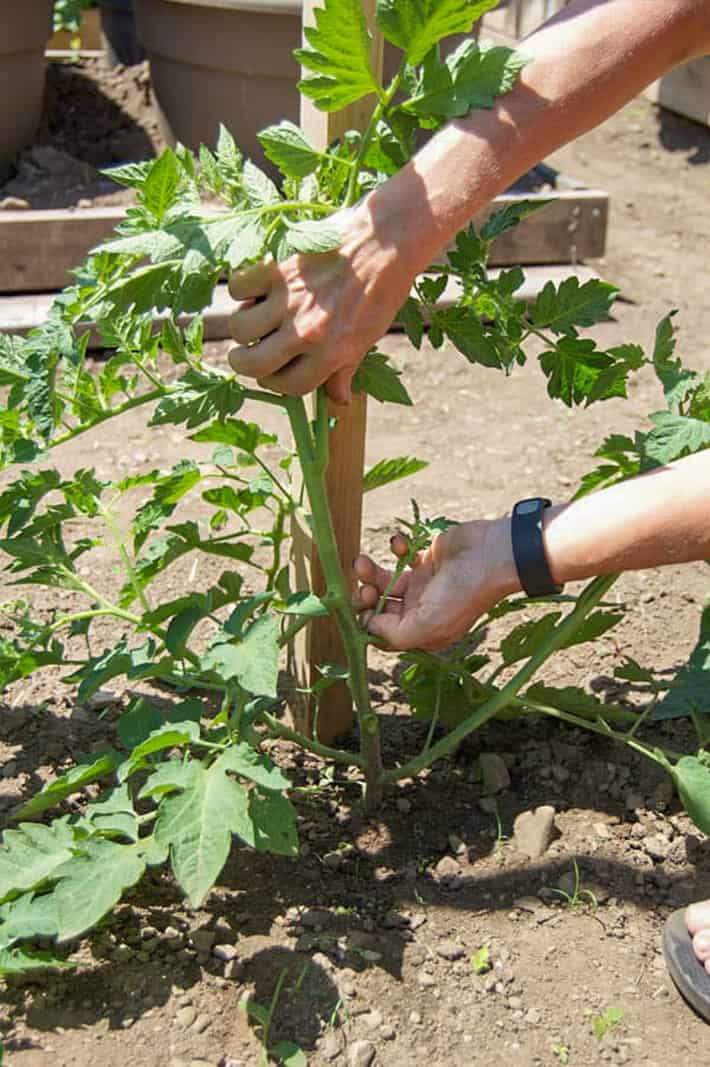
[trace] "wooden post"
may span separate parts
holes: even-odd
[[[353,558],[360,552],[362,508],[362,483],[366,430],[366,396],[356,394],[348,407],[330,405],[330,413],[337,421],[330,437],[330,460],[327,476],[328,494],[342,566],[346,574],[350,575]],[[336,623],[330,618],[317,618],[299,635],[292,653],[291,669],[299,686],[305,688],[318,679],[317,664],[346,662]],[[324,148],[350,128],[364,130],[374,105],[374,97],[368,97],[336,113],[321,112],[305,97],[301,104],[301,124],[308,139],[316,148]],[[349,729],[353,721],[353,709],[350,691],[344,683],[338,683],[326,691],[321,702],[318,723],[318,737],[326,743]],[[294,588],[307,588],[309,575],[311,588],[318,593],[324,592],[324,581],[314,548],[304,529],[294,530]],[[374,25],[375,0],[363,0],[363,8],[373,34],[372,63],[374,72],[379,76],[382,68],[383,40]],[[292,703],[292,713],[298,729],[311,735],[312,727],[312,709],[308,701],[295,699]],[[323,4],[317,0],[303,0],[303,25],[314,24],[314,10]]]

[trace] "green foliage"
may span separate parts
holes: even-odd
[[[652,717],[657,720],[671,719],[688,715],[692,713],[706,714],[710,713],[710,693],[708,689],[708,673],[710,669],[710,603],[706,602],[701,615],[698,639],[686,664],[682,666],[672,681],[665,696],[656,704]]]
[[[330,418],[321,392],[312,422],[301,400],[277,396],[242,380],[204,356],[202,315],[221,276],[264,257],[334,253],[342,240],[334,217],[408,162],[419,136],[476,107],[489,108],[512,87],[526,60],[509,49],[466,42],[442,60],[437,46],[443,38],[468,31],[495,0],[378,0],[375,17],[382,34],[401,54],[396,75],[388,86],[377,82],[370,61],[370,34],[359,0],[325,0],[296,55],[306,71],[300,90],[328,112],[369,97],[373,114],[365,132],[350,131],[321,152],[294,123],[282,121],[261,132],[259,141],[273,169],[267,174],[245,157],[223,126],[213,147],[167,149],[157,160],[112,168],[111,178],[136,193],[116,235],[95,249],[41,324],[25,338],[0,336],[0,467],[7,472],[0,495],[0,548],[10,583],[65,590],[67,606],[31,608],[19,598],[2,606],[0,688],[51,666],[80,704],[117,678],[135,688],[150,678],[174,695],[159,706],[141,695],[131,699],[102,750],[82,758],[22,804],[0,847],[0,974],[67,965],[63,954],[36,949],[37,937],[68,943],[96,925],[151,867],[167,864],[192,906],[202,906],[234,846],[294,858],[298,850],[296,812],[287,795],[291,784],[267,754],[270,737],[294,735],[282,722],[284,646],[310,620],[330,613],[340,624],[347,663],[322,663],[310,691],[316,705],[330,685],[348,683],[360,717],[361,757],[296,736],[303,746],[366,771],[368,791],[385,780],[368,747],[378,728],[365,682],[365,639],[353,612],[324,500]],[[547,202],[537,197],[513,203],[458,234],[446,257],[422,275],[397,316],[413,346],[452,344],[470,364],[513,374],[534,342],[549,395],[571,407],[625,395],[630,376],[648,364],[659,379],[666,405],[635,438],[612,433],[596,453],[601,465],[583,478],[582,493],[710,445],[710,380],[681,366],[670,314],[659,325],[651,359],[635,344],[602,350],[580,332],[606,318],[617,290],[602,281],[549,283],[530,308],[518,296],[525,277],[518,266],[492,275],[487,264],[494,241]],[[617,623],[621,614],[598,609],[594,584],[578,598],[557,597],[547,615],[512,627],[496,649],[479,650],[484,624],[442,657],[416,650],[405,655],[401,684],[417,718],[430,723],[423,753],[389,775],[413,773],[448,750],[449,738],[433,743],[436,726],[467,732],[494,715],[550,714],[608,734],[641,750],[668,769],[689,812],[703,830],[709,828],[707,763],[703,753],[674,759],[613,728],[613,709],[581,689],[533,684],[530,664],[558,648],[595,640]],[[167,470],[122,471],[108,484],[88,468],[66,475],[50,453],[90,430],[114,433],[113,419],[141,407],[152,433],[184,434],[196,447]],[[656,709],[656,716],[703,713],[708,652],[705,615],[697,649]],[[293,518],[311,527],[327,583],[322,594],[290,586],[287,544]],[[352,386],[382,403],[412,405],[404,382],[385,354],[373,349],[358,368]],[[412,519],[398,520],[410,543],[394,577],[453,522],[443,516],[424,517],[414,501]],[[269,1027],[285,975],[280,976],[270,1008],[252,1003],[246,1008],[261,1026],[265,1055],[289,1067],[306,1062],[302,1050],[289,1042],[269,1043]],[[253,401],[280,407],[289,418],[296,449],[239,415]],[[422,470],[424,461],[406,456],[377,461],[363,478],[365,492]],[[97,371],[87,365],[87,322],[94,322],[110,355]],[[118,573],[117,592],[93,586],[95,552],[102,551]],[[664,688],[652,673],[629,660],[617,671],[656,694]],[[95,632],[95,620],[109,618],[121,631],[107,647]],[[521,598],[492,609],[485,624],[531,606]],[[181,595],[160,596],[161,578],[174,566]],[[198,585],[201,559],[226,567],[217,578]],[[446,289],[461,294],[446,308],[439,304]],[[176,568],[194,562],[189,580]],[[118,511],[131,515],[126,535]]]
[[[492,966],[491,961],[489,948],[485,946],[481,946],[471,957],[471,966],[475,974],[480,975],[485,973],[490,970]]]
[[[599,1041],[612,1029],[622,1021],[624,1014],[623,1010],[619,1008],[610,1007],[592,1018],[592,1024],[594,1033]]]

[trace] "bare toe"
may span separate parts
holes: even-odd
[[[693,949],[698,960],[704,963],[710,959],[710,930],[700,930],[693,938]]]
[[[710,900],[696,902],[688,906],[685,913],[685,920],[689,932],[693,937],[702,930],[710,930]]]

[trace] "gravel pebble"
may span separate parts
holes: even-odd
[[[520,813],[514,821],[513,834],[516,847],[531,859],[537,859],[543,855],[551,843],[555,834],[555,808],[550,805],[544,805],[534,809]]]
[[[347,1056],[349,1067],[370,1067],[374,1060],[376,1052],[374,1045],[370,1042],[366,1040],[356,1040],[348,1047]]]
[[[487,793],[492,794],[501,792],[510,787],[511,781],[509,771],[503,759],[497,753],[482,753],[479,758],[479,764],[481,771],[484,789]]]
[[[239,952],[234,944],[218,944],[213,947],[212,954],[217,959],[227,962],[236,958]]]
[[[191,1026],[195,1021],[197,1017],[197,1012],[193,1005],[188,1005],[179,1009],[176,1014],[176,1020],[179,1025],[185,1029]]]
[[[447,960],[452,961],[462,958],[465,954],[465,947],[454,940],[446,939],[439,942],[436,946],[435,950],[438,955]]]

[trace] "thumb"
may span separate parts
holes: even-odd
[[[329,396],[334,403],[342,405],[349,405],[352,400],[352,391],[351,384],[354,371],[352,368],[342,368],[333,374],[326,382],[326,390]]]

